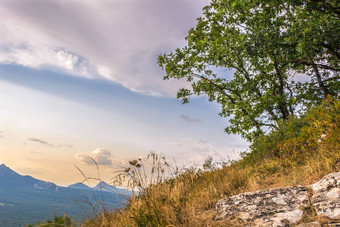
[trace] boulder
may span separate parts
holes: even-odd
[[[340,172],[336,172],[325,176],[321,180],[314,184],[310,186],[313,191],[313,195],[311,198],[312,206],[315,207],[316,211],[319,216],[325,216],[331,219],[340,219]]]
[[[217,209],[221,212],[216,219],[222,219],[228,217],[239,218],[246,222],[255,224],[257,226],[284,226],[288,223],[296,223],[303,217],[303,211],[298,208],[303,206],[307,206],[309,202],[308,191],[306,187],[298,186],[292,186],[294,187],[277,188],[253,192],[248,192],[220,200],[217,204]]]
[[[243,223],[248,223],[248,226],[290,226],[296,224],[299,226],[322,226],[317,222],[301,224],[301,220],[304,214],[304,208],[308,207],[316,211],[316,215],[328,220],[331,225],[340,223],[340,172],[327,175],[319,181],[309,186],[295,186],[271,189],[244,193],[219,200],[216,206],[218,213],[216,217],[217,220],[240,218]]]

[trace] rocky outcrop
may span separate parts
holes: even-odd
[[[266,190],[245,193],[223,199],[217,202],[216,208],[219,213],[216,218],[218,220],[239,218],[245,225],[252,226],[321,226],[320,222],[316,221],[301,224],[306,211],[315,212],[320,219],[327,220],[330,226],[340,226],[340,172],[327,175],[318,182],[307,187],[301,186],[296,186],[270,189]]]
[[[260,191],[246,193],[230,197],[219,201],[217,205],[217,209],[222,211],[217,218],[222,219],[226,217],[235,216],[245,221],[250,222],[256,225],[278,226],[287,222],[292,223],[296,223],[303,217],[303,211],[298,208],[308,205],[309,201],[308,192],[307,188],[299,186],[293,186],[295,187],[278,188]]]
[[[325,216],[331,219],[340,219],[340,172],[336,172],[326,176],[318,182],[310,186],[313,191],[313,195],[311,198],[312,206],[316,208],[316,211],[319,216]]]

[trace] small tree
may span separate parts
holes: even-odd
[[[302,1],[284,0],[280,1],[268,0],[253,1],[245,0],[213,0],[209,6],[204,7],[204,16],[198,19],[196,27],[190,30],[186,38],[188,42],[187,46],[170,53],[159,56],[158,63],[165,69],[166,75],[163,79],[185,79],[191,83],[192,89],[181,88],[178,92],[177,97],[182,98],[184,103],[188,103],[190,95],[207,95],[210,101],[215,101],[221,105],[220,116],[229,118],[230,123],[226,128],[226,132],[239,134],[250,141],[262,134],[269,128],[277,128],[278,123],[286,121],[289,117],[296,114],[301,108],[318,103],[327,95],[337,96],[339,92],[339,77],[340,67],[339,46],[340,40],[339,5],[338,1]],[[309,80],[301,82],[294,76],[296,72],[302,73],[309,76]],[[234,76],[226,76],[222,71],[231,70]]]

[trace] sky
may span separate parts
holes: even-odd
[[[96,168],[89,157],[93,158],[99,165],[101,176],[104,180],[112,178],[116,171],[128,165],[129,160],[146,157],[150,151],[161,153],[181,166],[188,166],[203,163],[208,156],[225,160],[239,158],[239,152],[247,150],[248,144],[237,135],[228,135],[223,131],[229,120],[218,116],[220,108],[216,103],[208,102],[207,97],[192,97],[189,104],[183,105],[176,97],[176,91],[182,87],[190,87],[186,82],[175,80],[163,80],[164,73],[157,63],[157,56],[185,46],[185,37],[189,29],[195,26],[197,18],[202,15],[202,8],[210,2],[206,0],[67,0],[0,0],[0,161],[21,174],[28,175],[60,185],[68,185],[82,180],[82,174],[77,170],[76,166],[89,176],[96,175]],[[232,72],[226,72],[226,76],[232,76]]]

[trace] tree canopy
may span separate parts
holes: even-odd
[[[239,134],[250,141],[262,134],[267,130],[277,128],[279,123],[287,120],[290,116],[294,116],[305,107],[319,103],[325,96],[329,95],[338,98],[340,87],[340,38],[340,24],[339,20],[340,4],[337,0],[261,0],[257,1],[241,0],[212,0],[210,4],[203,8],[203,16],[197,19],[197,25],[188,32],[186,47],[159,56],[158,63],[165,69],[166,75],[163,79],[185,79],[191,83],[192,89],[181,88],[178,92],[177,97],[182,99],[185,104],[191,95],[205,95],[209,97],[209,101],[215,101],[221,105],[220,116],[229,118],[229,123],[226,128],[227,133]],[[225,71],[234,72],[231,77]]]

